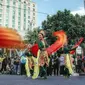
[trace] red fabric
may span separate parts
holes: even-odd
[[[50,55],[54,52],[58,51],[67,41],[67,37],[64,31],[62,30],[55,32],[52,34],[57,37],[57,38],[56,42],[46,49],[49,55]]]
[[[76,43],[73,47],[73,48],[77,48],[82,42],[84,39],[85,38],[80,38],[79,42]],[[75,52],[75,50],[70,51],[70,54],[74,54]]]
[[[54,52],[60,49],[67,41],[67,37],[64,31],[60,30],[62,31],[53,32],[55,33],[53,35],[57,37],[57,39],[55,43],[50,46],[46,49],[48,54],[49,55],[50,55]],[[36,56],[37,56],[38,48],[39,50],[38,44],[35,44],[31,49],[32,54]]]
[[[38,44],[34,44],[31,49],[32,54],[37,57],[37,53],[39,49]]]

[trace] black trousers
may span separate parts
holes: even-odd
[[[40,77],[47,77],[47,66],[45,64],[44,66],[40,66],[40,75],[39,73]]]
[[[1,71],[6,71],[6,67],[7,65],[6,64],[2,64],[2,67],[0,71],[3,72]]]
[[[52,76],[52,68],[53,70],[52,66],[48,66],[50,67],[47,67],[47,76]]]
[[[66,73],[64,72],[65,66],[63,65],[61,66],[60,67],[60,75],[64,75]]]
[[[21,67],[20,65],[21,69],[21,75],[25,75],[26,74],[25,65],[26,64],[21,63]]]
[[[64,69],[64,76],[65,76],[69,77],[70,75],[69,70],[66,66]]]
[[[58,77],[59,71],[59,65],[55,65],[54,63],[53,67],[53,71],[54,75],[57,75]]]

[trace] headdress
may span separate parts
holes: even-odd
[[[39,33],[40,34],[44,35],[42,36],[45,37],[45,33],[42,29]]]

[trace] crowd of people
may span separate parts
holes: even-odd
[[[12,57],[11,58],[7,56],[6,55],[2,62],[0,62],[1,63],[0,66],[1,67],[0,72],[2,74],[19,75],[26,75],[26,67],[25,69],[26,60],[18,56]],[[65,76],[65,68],[66,70],[65,65],[65,59],[64,54],[59,54],[55,53],[57,54],[52,54],[49,58],[49,65],[45,65],[44,68],[45,66],[46,74],[45,72],[46,76],[55,76],[58,75],[56,76],[62,75],[60,76]],[[78,73],[85,72],[85,58],[81,58],[81,56],[77,56],[77,62],[76,61],[75,57],[74,59],[73,57],[73,62],[72,67],[74,71],[74,72]],[[34,65],[34,60],[32,60],[32,58],[28,56],[29,59],[31,59],[29,63],[28,64],[32,63],[31,64],[29,67],[30,67],[30,72],[32,77],[34,70],[33,71],[34,67],[33,63]],[[42,74],[40,74],[38,75],[42,77],[43,74],[42,69],[43,70],[44,70],[42,66],[40,69],[41,70],[40,73],[42,73]],[[27,52],[25,56],[24,54],[25,59],[27,56]]]

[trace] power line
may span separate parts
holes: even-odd
[[[27,10],[29,9],[18,8],[20,7],[13,6],[2,4],[0,2],[0,5],[4,6],[9,7],[15,8],[23,10]],[[35,11],[31,10],[29,11],[34,12],[47,15],[52,15],[44,12]]]
[[[24,0],[24,2],[23,2],[20,0],[15,0],[15,2],[22,2],[20,3],[29,2],[27,3],[32,2],[34,1],[28,0]],[[14,0],[9,0],[12,1]]]

